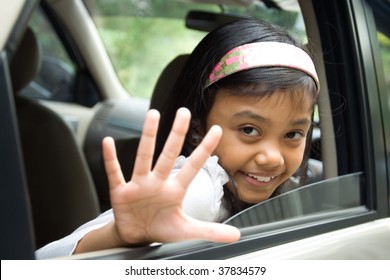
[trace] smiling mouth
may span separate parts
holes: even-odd
[[[264,182],[267,183],[271,181],[271,180],[275,178],[275,176],[273,177],[267,177],[255,175],[247,173],[244,173],[248,176],[260,182]]]

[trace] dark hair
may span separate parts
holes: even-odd
[[[161,122],[156,149],[155,159],[160,154],[174,119],[176,110],[181,107],[186,107],[191,111],[192,117],[191,124],[181,154],[188,157],[206,134],[206,120],[214,102],[217,90],[222,88],[226,91],[237,92],[241,95],[264,97],[270,95],[276,91],[282,92],[296,98],[306,98],[309,94],[314,106],[316,98],[316,86],[313,80],[308,74],[295,69],[279,67],[265,67],[250,69],[226,76],[205,89],[206,82],[212,70],[222,57],[229,51],[238,46],[250,43],[267,41],[288,43],[303,49],[305,48],[286,31],[261,20],[241,20],[224,25],[208,34],[197,46],[192,53],[172,89],[161,112]],[[305,157],[309,154],[309,145],[312,139],[308,139],[306,144]],[[281,193],[285,187],[281,185],[274,193]],[[247,205],[243,205],[237,209],[230,209],[235,213]],[[232,202],[232,208],[236,208],[237,202]],[[230,194],[231,199],[234,199],[234,195]],[[298,92],[305,92],[302,94],[295,94]],[[306,159],[301,166],[305,166]]]

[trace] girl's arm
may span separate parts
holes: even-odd
[[[184,214],[182,210],[182,203],[188,186],[218,144],[222,132],[219,127],[212,127],[202,142],[192,154],[177,175],[171,179],[169,176],[176,159],[181,150],[190,120],[190,112],[183,108],[178,110],[175,121],[162,153],[152,170],[152,163],[159,119],[159,113],[154,110],[148,111],[137,154],[133,175],[131,181],[126,182],[121,171],[116,155],[114,142],[112,138],[104,138],[103,143],[103,155],[110,188],[110,196],[114,214],[114,220],[100,228],[92,231],[85,235],[79,242],[76,248],[75,253],[139,244],[149,244],[153,242],[170,242],[194,239],[200,239],[218,242],[232,242],[240,239],[240,233],[238,229],[227,225],[198,221]]]

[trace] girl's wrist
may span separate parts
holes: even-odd
[[[113,239],[113,243],[117,244],[116,245],[115,247],[120,247],[131,246],[135,247],[142,246],[146,246],[151,244],[144,230],[141,229],[141,227],[132,226],[128,225],[126,227],[126,232],[124,237],[120,232],[116,223],[114,222],[113,222],[109,225],[112,227],[110,231],[112,232],[111,236]]]
[[[121,237],[117,228],[114,220],[100,228],[94,230],[88,233],[81,239],[79,241],[75,249],[74,253],[81,253],[93,251],[97,250],[101,250],[119,247],[128,246],[132,244],[126,243]]]

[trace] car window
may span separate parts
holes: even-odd
[[[32,16],[29,24],[36,36],[39,44],[41,55],[41,63],[39,72],[36,77],[20,94],[26,97],[37,99],[43,99],[47,100],[71,102],[75,100],[74,91],[76,75],[76,66],[69,56],[63,44],[49,21],[42,10],[38,9]]]
[[[284,11],[269,9],[260,1],[253,1],[251,6],[238,5],[234,6],[211,4],[184,2],[180,0],[166,1],[157,0],[143,1],[120,1],[84,0],[93,18],[120,80],[131,95],[146,98],[150,98],[157,79],[164,67],[177,56],[181,54],[189,54],[206,33],[201,26],[204,22],[191,21],[192,25],[197,25],[197,29],[187,28],[185,19],[189,12],[197,11],[221,13],[238,17],[252,17],[264,19],[287,28],[304,39],[306,37],[301,13],[296,2],[289,0],[292,10]]]

